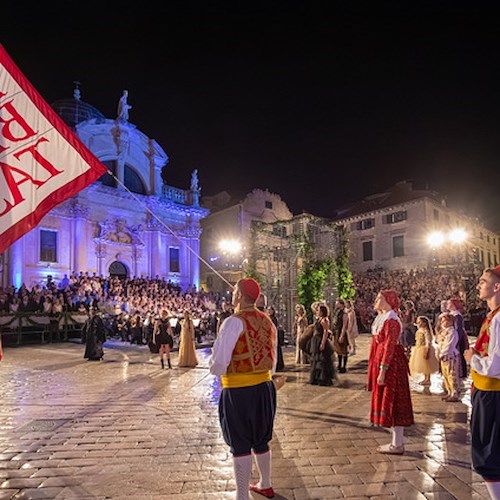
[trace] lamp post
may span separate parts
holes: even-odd
[[[219,242],[218,246],[224,259],[221,259],[223,267],[222,273],[229,283],[236,283],[242,276],[243,257],[242,252],[244,248],[241,242],[236,239],[224,239]]]
[[[454,228],[447,233],[440,231],[434,231],[428,234],[426,239],[428,244],[432,251],[432,265],[438,267],[440,266],[442,262],[443,252],[448,252],[448,256],[444,261],[444,265],[456,265],[460,264],[462,260],[467,260],[467,254],[465,255],[465,259],[463,259],[464,245],[467,241],[468,237],[467,232],[462,228]]]

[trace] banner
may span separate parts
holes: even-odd
[[[21,72],[0,44],[0,253],[4,252],[11,244],[35,227],[47,212],[65,200],[73,196],[104,174],[108,170],[86,147],[40,95]]]

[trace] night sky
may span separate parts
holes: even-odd
[[[449,1],[387,2],[284,1],[246,2],[226,1],[165,1],[161,10],[153,9],[151,2],[136,3],[51,1],[30,6],[9,0],[2,7],[1,43],[32,84],[49,103],[72,96],[74,79],[81,82],[82,99],[98,108],[108,118],[116,117],[117,103],[124,89],[129,90],[130,122],[157,141],[169,155],[168,184],[187,189],[193,168],[197,168],[203,196],[225,190],[239,199],[256,187],[278,193],[296,215],[304,211],[329,218],[338,207],[408,178],[419,188],[428,187],[446,194],[451,205],[459,203],[469,216],[479,215],[491,229],[500,230],[500,76],[499,65],[500,43],[499,17],[490,3]]]

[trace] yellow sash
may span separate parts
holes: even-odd
[[[478,373],[475,370],[471,369],[471,375],[474,387],[479,390],[486,391],[500,391],[500,379],[496,378],[490,377],[485,376]]]
[[[247,387],[260,384],[261,383],[272,380],[271,371],[267,370],[269,371],[254,373],[231,373],[221,376],[222,388],[230,388]]]

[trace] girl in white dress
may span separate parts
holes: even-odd
[[[425,316],[419,316],[416,320],[417,331],[415,335],[415,345],[411,352],[409,365],[411,376],[416,378],[422,373],[425,378],[419,383],[424,386],[429,386],[431,383],[431,374],[439,372],[439,364],[437,359],[433,342],[433,335],[430,320]]]

